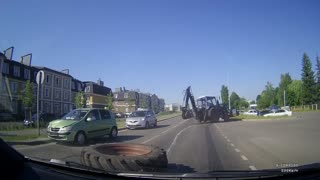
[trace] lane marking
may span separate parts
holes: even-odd
[[[241,154],[241,158],[246,161],[248,160],[246,156],[242,155]]]
[[[236,152],[240,152],[240,150],[236,148],[235,149]]]
[[[227,142],[230,142],[229,138],[228,140],[227,138]]]
[[[256,167],[251,165],[251,166],[248,167],[252,170],[257,170],[257,168]]]
[[[174,145],[175,145],[177,140],[181,133],[190,128],[194,126],[198,126],[196,125],[193,125],[189,126],[183,129],[177,134],[172,142],[167,150],[167,153],[169,153]]]
[[[149,142],[153,140],[163,134],[165,133],[163,132],[166,132],[184,123],[188,121],[186,120],[187,121],[183,121],[174,126],[170,128],[165,131],[164,131],[157,135],[153,137],[142,142],[142,144],[148,143]]]
[[[232,143],[229,144],[233,147],[236,146]]]

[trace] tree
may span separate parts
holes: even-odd
[[[240,98],[238,106],[239,106],[239,109],[244,108],[248,108],[249,106],[249,104],[245,98]]]
[[[257,95],[256,100],[257,105],[260,99],[261,99],[261,95]]]
[[[112,93],[108,93],[106,99],[106,104],[105,109],[109,110],[113,110],[113,97]]]
[[[230,96],[230,100],[231,108],[233,109],[238,108],[238,105],[240,98],[235,92],[232,92]]]
[[[291,106],[297,105],[301,105],[302,103],[302,81],[300,80],[294,80],[288,85],[287,100],[287,104]]]
[[[227,106],[229,103],[229,91],[227,86],[223,85],[222,86],[221,92],[221,96],[223,103],[225,103]]]
[[[303,54],[302,67],[302,103],[305,104],[310,104],[314,102],[315,98],[315,80],[314,73],[312,69],[312,65],[310,59],[306,53]]]
[[[316,90],[317,102],[319,102],[320,100],[320,59],[317,55],[316,62],[316,84],[317,82]]]
[[[24,91],[23,89],[21,100],[22,98],[22,102],[26,109],[28,109],[29,113],[29,119],[31,119],[32,107],[35,102],[35,98],[33,94],[33,83],[29,82],[31,81],[29,79],[26,84]]]
[[[277,104],[281,106],[285,106],[284,101],[284,91],[287,91],[288,90],[288,86],[292,81],[291,77],[289,73],[284,73],[286,74],[281,74],[281,79],[279,84],[279,88],[277,94]]]
[[[260,96],[260,98],[258,102],[258,107],[261,108],[261,109],[266,108],[270,106],[275,104],[276,102],[276,95],[277,87],[276,90],[270,82],[267,82],[267,85],[265,86],[265,90],[263,90]]]
[[[256,101],[252,100],[251,102],[250,100],[250,104],[256,104]]]
[[[126,100],[126,102],[129,106],[129,107],[131,111],[131,108],[135,105],[136,101],[134,98],[130,98]]]
[[[145,109],[148,108],[147,104],[146,99],[143,98],[141,101],[141,108]]]
[[[86,107],[86,102],[87,100],[85,95],[83,91],[79,91],[79,93],[78,91],[75,97],[75,104],[76,108],[82,108]]]

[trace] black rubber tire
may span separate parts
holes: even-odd
[[[112,127],[111,132],[110,130],[109,137],[110,139],[114,139],[117,138],[118,134],[118,129],[116,127]],[[113,132],[115,130],[116,130],[116,134],[114,137]]]
[[[164,150],[154,146],[149,145],[133,144],[127,144],[121,143],[123,144],[109,144],[95,145],[88,147],[82,149],[81,156],[81,163],[85,165],[90,167],[108,172],[116,171],[120,172],[133,171],[137,172],[138,171],[161,171],[167,169],[168,162],[166,154]],[[105,153],[101,152],[102,149],[110,148],[110,146],[130,146],[135,149],[143,147],[150,148],[151,151],[146,154],[133,155],[127,156],[123,154],[119,154]]]
[[[145,125],[145,128],[148,129],[150,128],[150,125],[148,121],[147,121]]]
[[[86,145],[87,141],[87,138],[84,132],[81,131],[77,133],[74,140],[74,143],[79,146],[83,146]],[[78,136],[81,134],[85,135],[84,136],[84,142],[82,143],[78,142]]]
[[[213,122],[218,122],[219,120],[219,116],[217,111],[216,113],[216,110],[212,108],[209,110],[210,116],[210,121]]]

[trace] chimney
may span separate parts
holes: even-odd
[[[123,92],[122,87],[120,87],[120,92]]]

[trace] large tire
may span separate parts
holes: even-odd
[[[130,171],[160,171],[167,167],[168,163],[166,153],[164,150],[154,146],[149,145],[131,144],[110,144],[96,145],[84,148],[81,153],[81,163],[87,166],[98,169],[108,172],[113,171],[119,171],[123,172]]]
[[[118,133],[118,131],[116,127],[113,127],[110,132],[109,137],[111,139],[115,139],[117,137]]]
[[[217,111],[216,113],[216,110],[212,108],[209,110],[210,117],[210,121],[213,122],[218,122],[219,120],[219,116]]]

